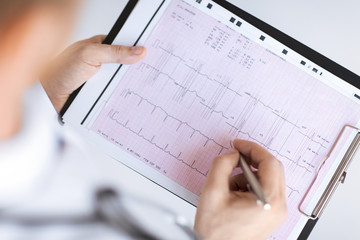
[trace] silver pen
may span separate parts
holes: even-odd
[[[248,187],[256,196],[258,198],[257,203],[259,205],[263,205],[264,209],[266,210],[270,210],[271,206],[268,201],[266,197],[263,189],[259,181],[252,170],[251,169],[249,165],[242,155],[243,154],[240,154],[239,163],[240,168],[243,170],[243,173],[245,177],[248,182]]]

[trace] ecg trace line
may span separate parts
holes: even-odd
[[[294,127],[298,129],[301,129],[301,127],[297,125],[297,124],[290,121],[284,117],[278,114],[275,109],[268,105],[264,103],[264,102],[257,98],[253,96],[249,93],[244,93],[247,95],[251,98],[255,100],[256,102],[261,104],[262,105],[266,108],[270,109],[272,112],[274,114],[281,119],[288,123]],[[327,149],[327,147],[322,144],[322,143],[315,140],[311,137],[304,133],[299,130],[298,132],[313,142],[319,145],[320,145],[320,147]],[[237,130],[239,129],[234,126],[233,127]],[[324,141],[326,141],[325,139]]]
[[[176,156],[166,149],[167,147],[164,148],[158,145],[154,142],[153,143],[153,139],[149,139],[145,137],[145,136],[141,134],[141,131],[139,132],[134,131],[134,130],[127,126],[129,122],[129,121],[125,124],[122,123],[117,120],[119,119],[114,118],[114,116],[116,112],[115,112],[111,115],[109,114],[110,119],[119,125],[123,127],[134,134],[148,142],[156,147],[165,153],[166,153],[172,157],[180,162],[181,162],[193,170],[194,170],[205,177],[207,177],[209,171],[205,173],[195,167],[194,166],[196,159],[191,165],[185,161],[186,160],[180,158],[181,153],[179,156]]]
[[[216,113],[222,115],[223,118],[228,119],[230,118],[228,117],[227,117],[223,111],[218,111],[214,109],[214,108],[207,105],[201,102],[199,103],[202,104],[202,105],[212,111],[210,112],[212,113]]]
[[[218,111],[203,103],[204,102],[206,102],[206,100],[198,94],[195,90],[191,90],[177,83],[176,80],[169,75],[152,66],[148,63],[147,66],[158,72],[160,74],[162,74],[166,76],[174,82],[174,84],[190,92],[194,93],[197,97],[201,99],[200,104],[209,109],[212,110],[212,113],[216,113],[221,114],[223,118],[228,119],[230,118],[228,117],[227,117],[223,111]],[[286,122],[292,125],[296,128],[301,129],[301,127],[285,118],[277,113],[276,110],[259,99],[253,96],[251,93],[245,92],[245,95],[249,96],[251,98],[265,107],[271,110],[273,114],[280,118]],[[299,132],[313,142],[319,145],[324,148],[326,148],[323,144],[315,140],[309,136],[299,131]],[[239,94],[237,95],[242,97],[242,95],[238,93]],[[233,127],[237,130],[238,130],[234,125]],[[178,120],[179,122],[179,119],[175,119]]]
[[[311,137],[305,134],[300,131],[298,131],[298,132],[313,142],[320,145],[321,147],[326,148],[321,142],[315,140]],[[327,142],[329,141],[324,139],[325,142]]]
[[[194,160],[192,164],[187,163],[185,160],[180,158],[181,153],[177,156],[176,156],[166,149],[167,147],[164,148],[158,145],[154,142],[153,143],[153,139],[148,139],[139,132],[134,131],[134,130],[127,126],[129,122],[128,122],[125,124],[124,124],[120,122],[115,118],[114,119],[114,114],[113,114],[109,116],[111,120],[116,122],[119,125],[123,127],[129,131],[143,139],[156,147],[165,153],[166,153],[175,159],[184,164],[188,167],[202,175],[202,176],[207,177],[209,171],[208,171],[205,173],[194,167],[194,165],[196,162],[196,160]],[[290,196],[293,192],[300,194],[299,190],[294,189],[288,185],[286,185],[287,188],[291,190]]]
[[[183,63],[184,62],[187,67],[194,71],[198,74],[205,77],[210,80],[216,82],[227,89],[228,90],[234,93],[238,96],[243,97],[240,93],[221,82],[215,79],[212,79],[209,75],[202,73],[198,70],[194,68],[186,63],[186,60],[170,51],[160,46],[159,47],[160,49],[171,55],[176,58],[180,59]],[[282,119],[295,127],[299,129],[301,129],[302,128],[295,123],[290,121],[282,116],[278,113],[277,114],[276,109],[273,108],[254,96],[250,93],[245,92],[245,95],[247,95],[255,100],[261,104],[265,107],[269,109],[278,117]],[[312,139],[312,138],[301,132],[300,132],[308,138],[315,143],[319,144],[321,147],[326,148],[323,144],[319,142]],[[224,118],[230,119],[228,118],[230,117],[226,117],[223,112],[221,112]],[[218,111],[213,111],[216,112]]]
[[[114,117],[115,114],[111,114],[113,115],[109,115],[110,119],[123,127],[134,134],[140,137],[146,141],[153,145],[165,153],[166,153],[180,162],[184,164],[188,167],[202,175],[202,176],[207,177],[209,171],[208,171],[205,173],[194,167],[194,165],[196,162],[196,160],[194,160],[192,164],[187,163],[185,160],[180,158],[181,153],[177,156],[176,156],[166,149],[167,147],[164,148],[158,145],[154,142],[153,143],[153,139],[148,139],[139,132],[134,131],[134,130],[127,126],[129,122],[129,121],[125,124],[124,124],[120,122],[115,118]],[[293,192],[300,194],[299,190],[294,189],[288,185],[285,186],[292,191],[291,192],[290,196]]]
[[[181,88],[187,92],[189,92],[195,94],[197,98],[201,99],[202,102],[205,102],[206,100],[198,94],[198,92],[194,90],[190,90],[190,88],[188,88],[180,84],[172,77],[168,74],[161,71],[153,66],[149,64],[146,64],[146,66],[151,68],[156,71],[157,71],[158,74],[161,74],[167,77],[174,82],[175,85]]]
[[[163,72],[155,67],[149,64],[146,64],[146,66],[151,68],[156,71],[157,71],[158,74],[161,74],[167,77],[174,82],[175,85],[181,88],[187,92],[193,93],[195,94],[197,98],[201,99],[200,104],[209,109],[213,111],[211,112],[214,113],[221,114],[223,118],[228,119],[230,118],[228,117],[227,117],[223,111],[219,111],[205,104],[204,102],[206,102],[206,98],[205,100],[198,92],[194,90],[190,90],[190,88],[185,87],[180,84],[173,78],[168,74]],[[238,95],[242,97],[242,95],[238,94]]]
[[[130,90],[129,89],[125,95],[125,97],[129,95],[133,95],[137,97],[142,101],[139,102],[145,101],[149,104],[154,107],[154,111],[157,107],[159,109],[166,114],[166,116],[171,118],[179,122],[180,124],[178,128],[179,129],[182,125],[186,125],[187,126],[194,131],[192,135],[197,132],[202,136],[207,139],[207,142],[203,145],[205,146],[210,141],[214,142],[217,145],[223,149],[219,152],[221,153],[224,150],[228,150],[229,148],[224,146],[219,143],[214,139],[209,137],[203,133],[201,131],[194,128],[189,124],[167,113],[168,112],[161,107],[151,102],[147,99],[143,97],[135,92]],[[269,150],[276,153],[280,156],[287,159],[298,166],[299,167],[304,169],[308,172],[311,173],[313,172],[306,167],[301,165],[300,165],[294,160],[280,153],[278,150],[270,148],[270,147],[259,141],[250,134],[251,133],[240,131],[242,130],[238,129],[227,122],[226,123],[226,124],[233,128],[235,128],[238,132],[243,134],[248,135],[249,138],[257,142],[268,149]]]
[[[291,191],[289,195],[287,196],[290,197],[295,191],[295,193],[300,194],[300,191],[291,187],[292,186],[286,185],[287,188]]]
[[[192,92],[200,99],[205,101],[199,101],[203,106],[211,110],[216,113],[221,114],[223,118],[228,119],[223,111],[216,111],[202,102],[207,101],[199,95],[196,91],[192,91],[181,85],[176,82],[176,80],[169,75],[152,66],[149,64],[146,65],[154,70],[159,74],[163,74],[164,75],[173,81],[175,85],[177,85],[185,90]],[[265,144],[252,137],[249,133],[245,132],[239,131],[239,128],[227,122],[226,122],[229,126],[233,128],[239,132],[245,134],[249,136],[249,138],[254,140],[267,148],[267,149],[276,153],[280,156],[287,159],[299,167],[304,169],[310,173],[313,172],[306,167],[307,166],[300,165],[294,160],[280,153],[278,150],[272,149]],[[281,119],[296,128],[301,130],[301,127],[285,118],[277,113],[276,110],[259,99],[253,96],[251,93],[245,92],[245,94],[254,100],[258,103],[269,109],[274,114]],[[193,130],[198,132],[207,139],[212,141],[219,146],[223,148],[228,149],[223,146],[215,141],[216,140],[210,138],[198,130],[195,129],[188,124],[183,122],[179,119],[169,115],[165,110],[160,107],[155,105],[135,92],[129,92],[146,101],[153,106],[157,107],[170,117],[188,126]],[[311,137],[299,131],[303,135],[316,144],[323,148],[327,148],[323,144],[315,140]],[[175,55],[162,47],[158,47],[161,49],[171,55],[180,59],[184,62],[187,62],[180,57]],[[244,96],[229,87],[226,87],[227,89],[237,93],[237,96]],[[201,74],[199,71],[194,69],[186,64],[184,64],[199,74]],[[202,75],[206,76],[209,80],[211,78],[205,74]],[[223,86],[225,86],[224,84],[214,80]]]
[[[216,111],[202,102],[207,101],[197,93],[197,91],[189,89],[176,82],[176,80],[168,74],[164,73],[157,68],[149,64],[145,64],[151,68],[159,74],[163,74],[164,75],[174,82],[174,84],[189,92],[191,92],[195,94],[197,98],[201,99],[200,103],[205,107],[211,110],[216,113],[221,114],[224,119],[229,119],[223,111]],[[252,139],[267,148],[267,149],[276,153],[280,156],[290,161],[295,164],[299,167],[304,169],[310,173],[313,172],[306,167],[307,166],[300,165],[294,160],[282,154],[276,149],[272,149],[263,143],[252,137],[249,133],[240,131],[237,127],[230,124],[230,123],[226,122],[229,126],[241,133],[248,135],[250,139]],[[168,114],[165,110],[160,107],[155,105],[148,100],[139,95],[134,92],[129,92],[146,101],[153,106],[158,108],[162,110],[167,116],[172,118],[182,123],[179,127],[183,124],[187,125],[189,127],[193,130],[199,132],[203,136],[209,140],[207,141],[212,141],[219,146],[225,149],[229,149],[218,143],[213,139],[210,138],[198,130],[195,129],[188,124]],[[230,88],[224,84],[216,80],[212,79],[207,75],[200,72],[187,64],[185,60],[179,56],[176,55],[162,47],[158,47],[161,49],[171,55],[179,59],[185,63],[185,65],[197,73],[204,76],[210,80],[214,81],[221,85],[230,91],[234,92],[238,96],[244,97],[241,94]],[[258,103],[269,109],[274,114],[281,119],[286,122],[298,129],[301,129],[301,127],[285,118],[275,111],[276,110],[259,99],[251,94],[252,93],[245,92],[245,94],[254,100]],[[311,137],[299,131],[300,133],[313,142],[323,148],[327,148],[323,144],[315,140]]]
[[[225,84],[217,80],[212,78],[208,75],[200,72],[200,71],[193,67],[187,64],[187,62],[181,57],[177,55],[176,55],[170,51],[160,46],[159,47],[159,48],[176,58],[180,59],[181,61],[185,63],[185,67],[186,66],[192,70],[196,73],[207,78],[209,80],[215,82],[219,84],[228,90],[241,97],[242,95],[238,93],[238,92],[233,89],[229,88],[228,85]]]
[[[226,147],[219,143],[214,139],[206,135],[199,130],[198,130],[193,127],[188,123],[181,120],[171,115],[164,109],[162,107],[155,104],[151,102],[147,99],[143,97],[137,93],[133,91],[128,90],[126,94],[126,96],[129,95],[133,95],[139,98],[140,98],[141,101],[145,101],[150,105],[154,107],[154,111],[157,107],[159,109],[166,114],[166,116],[171,118],[179,122],[180,124],[178,128],[179,130],[181,126],[184,125],[190,128],[193,132],[192,137],[196,132],[198,133],[202,136],[207,139],[207,141],[204,145],[205,147],[207,143],[212,141],[213,142],[217,145],[223,149],[219,152],[221,152],[224,150],[228,150],[229,148],[230,147]]]
[[[174,82],[175,85],[181,88],[187,92],[194,93],[198,99],[199,98],[201,100],[200,103],[201,104],[205,107],[211,110],[212,113],[216,113],[222,115],[223,118],[228,119],[230,118],[228,117],[227,117],[223,111],[218,111],[211,107],[205,104],[206,100],[196,91],[181,85],[173,78],[168,74],[165,73],[153,66],[149,64],[146,64],[147,67],[151,68],[156,71],[157,71],[158,74],[161,74],[167,77]]]
[[[298,166],[299,167],[305,169],[307,172],[312,173],[307,167],[300,165],[294,160],[280,153],[278,150],[270,148],[270,147],[263,143],[258,140],[251,135],[250,133],[241,131],[242,130],[238,129],[234,126],[233,126],[227,122],[227,124],[231,127],[236,129],[238,133],[241,133],[246,135],[251,139],[254,141],[255,141],[270,151],[272,151],[278,154],[279,156],[287,159]]]

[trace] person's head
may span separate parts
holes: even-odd
[[[34,82],[37,78],[44,65],[63,45],[66,41],[73,26],[78,6],[81,0],[0,0],[0,88],[7,86],[9,92],[15,87],[20,88],[25,88]]]

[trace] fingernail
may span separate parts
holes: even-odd
[[[131,50],[132,54],[135,55],[141,55],[143,53],[144,49],[144,47],[138,46],[134,46],[136,47],[132,47]]]

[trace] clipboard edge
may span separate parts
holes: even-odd
[[[309,218],[305,226],[299,236],[297,240],[307,240],[320,218],[323,212],[330,201],[333,195],[336,191],[340,183],[343,183],[345,179],[347,171],[353,160],[356,153],[360,147],[360,129],[356,127],[350,125],[346,125],[343,129],[339,136],[339,138],[346,128],[350,128],[357,132],[352,141],[350,145],[338,166],[322,195],[314,209],[311,216],[301,211],[300,212]],[[300,204],[299,209],[300,211]],[[316,215],[313,214],[316,213]]]
[[[125,24],[132,12],[135,8],[139,0],[128,0],[128,1],[125,7],[116,21],[109,33],[106,37],[103,43],[109,45],[113,43],[119,32]],[[72,104],[86,83],[85,83],[77,89],[71,94],[61,110],[59,114],[59,119],[60,123],[64,123],[63,118],[65,114]]]

